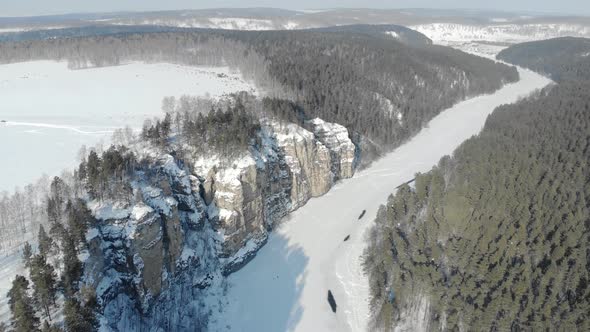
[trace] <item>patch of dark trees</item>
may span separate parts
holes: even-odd
[[[51,184],[46,206],[48,219],[45,224],[51,225],[48,233],[42,224],[38,232],[38,245],[36,250],[26,241],[22,251],[23,262],[29,277],[17,274],[7,295],[11,316],[10,327],[15,331],[47,332],[72,331],[97,331],[99,326],[97,315],[98,303],[94,289],[86,286],[82,288],[83,265],[78,256],[89,247],[86,238],[87,229],[95,225],[96,221],[86,206],[85,201],[75,197],[74,192],[61,178],[55,177]],[[54,323],[52,313],[59,309],[58,301],[59,297],[64,297],[63,310],[63,325]]]

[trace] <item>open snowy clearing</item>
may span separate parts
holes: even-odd
[[[513,102],[550,83],[548,79],[529,71],[520,69],[521,80],[505,87],[493,94],[477,97],[460,103],[442,113],[431,121],[428,126],[407,143],[373,164],[370,168],[359,172],[351,179],[341,181],[324,196],[310,200],[306,205],[293,213],[269,238],[268,242],[250,263],[229,277],[229,287],[224,313],[212,318],[213,330],[250,331],[362,331],[366,329],[368,314],[368,282],[362,272],[360,257],[365,247],[364,234],[373,221],[380,206],[398,185],[413,178],[415,173],[428,171],[445,155],[450,154],[462,142],[480,131],[488,115],[499,105]],[[333,292],[337,305],[337,313],[332,312],[327,300],[328,289]],[[366,213],[362,219],[357,220],[364,209]],[[349,234],[350,240],[343,242]]]
[[[44,61],[28,62],[0,65],[0,122],[0,138],[0,153],[5,159],[0,184],[0,190],[13,190],[15,186],[23,186],[35,180],[43,174],[56,175],[63,169],[75,166],[77,152],[82,145],[92,146],[102,140],[108,141],[114,129],[126,126],[139,129],[145,119],[162,115],[161,104],[163,97],[187,95],[216,97],[236,91],[254,91],[253,85],[243,80],[241,76],[225,67],[192,67],[161,63],[157,64],[133,63],[125,65],[77,70],[69,70],[66,62]]]

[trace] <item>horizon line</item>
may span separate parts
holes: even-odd
[[[424,7],[337,7],[315,8],[293,9],[278,7],[266,7],[262,6],[242,7],[237,7],[218,7],[196,8],[162,9],[139,9],[94,11],[68,11],[49,13],[13,15],[8,15],[0,14],[0,19],[9,19],[42,18],[66,16],[99,15],[113,15],[130,14],[176,12],[199,11],[222,10],[251,10],[255,9],[268,10],[278,10],[303,13],[307,11],[325,11],[348,10],[371,10],[396,11],[413,10],[449,12],[462,12],[485,13],[520,14],[524,14],[540,16],[560,16],[583,17],[590,17],[590,13],[581,14],[577,13],[535,10],[521,10],[517,9],[513,10],[462,7],[450,8]]]

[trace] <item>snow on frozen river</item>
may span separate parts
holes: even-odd
[[[77,161],[76,154],[82,145],[92,146],[102,140],[108,141],[113,130],[127,125],[133,128],[140,128],[144,119],[162,115],[161,102],[164,96],[180,96],[184,94],[199,96],[208,94],[213,97],[242,90],[253,91],[253,86],[242,79],[240,75],[231,72],[228,68],[192,67],[161,63],[157,64],[134,63],[118,66],[73,70],[68,69],[66,62],[42,61],[28,62],[0,65],[0,122],[0,137],[0,154],[3,160],[0,178],[0,190],[13,190],[15,186],[23,186],[34,181],[44,173],[56,176],[62,169],[74,166]]]
[[[341,181],[324,196],[310,200],[307,204],[296,211],[271,235],[268,242],[250,263],[229,277],[230,286],[227,297],[226,312],[214,318],[215,330],[248,331],[364,331],[367,323],[368,313],[368,282],[361,271],[360,258],[365,246],[364,233],[372,223],[379,207],[395,189],[400,184],[413,178],[416,172],[428,172],[444,155],[451,154],[458,145],[480,131],[488,115],[499,105],[513,102],[550,83],[548,79],[529,71],[520,69],[521,81],[506,86],[494,94],[477,97],[460,103],[438,115],[415,137],[365,170],[359,172],[351,179]],[[333,292],[337,305],[337,312],[333,314],[327,300],[328,289]],[[360,220],[356,220],[364,209],[367,214]],[[344,243],[347,234],[351,238]]]

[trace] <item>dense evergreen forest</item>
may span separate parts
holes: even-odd
[[[369,275],[374,326],[387,330],[424,320],[427,330],[488,330],[492,331],[551,330],[590,330],[590,171],[588,162],[590,158],[590,82],[577,80],[565,80],[558,85],[544,89],[535,96],[512,105],[500,107],[489,117],[482,132],[459,147],[452,157],[446,157],[429,173],[417,175],[414,188],[404,184],[379,211],[364,258],[365,269]],[[555,61],[549,66],[538,64],[557,77],[563,78],[562,71],[579,73],[585,71],[570,68],[554,69]]]
[[[516,81],[519,73],[513,68],[448,48],[431,45],[414,37],[412,45],[390,38],[383,38],[382,27],[370,29],[361,25],[347,29],[304,31],[278,31],[262,32],[199,30],[152,33],[130,33],[72,38],[61,38],[0,43],[0,63],[45,59],[67,60],[72,68],[117,65],[132,61],[169,62],[191,65],[229,66],[239,69],[247,79],[252,79],[270,97],[286,98],[295,102],[301,107],[308,118],[320,117],[326,121],[344,125],[353,133],[357,133],[384,148],[396,146],[417,131],[429,120],[442,110],[467,97],[496,90],[504,83]]]
[[[502,83],[516,81],[519,77],[514,68],[500,67],[496,64],[449,48],[434,46],[412,47],[393,41],[361,34],[290,32],[275,32],[266,34],[264,39],[252,34],[245,35],[246,40],[259,54],[263,54],[268,63],[268,73],[284,87],[295,94],[295,100],[301,104],[310,118],[319,117],[327,121],[339,123],[381,145],[397,145],[419,130],[429,120],[442,110],[469,96],[497,90]],[[401,120],[395,114],[400,114]]]
[[[539,41],[531,42],[514,45],[504,50],[498,54],[498,59],[537,71],[547,75],[557,82],[571,80],[576,80],[581,79],[586,80],[590,80],[590,39],[582,38],[565,37]]]

